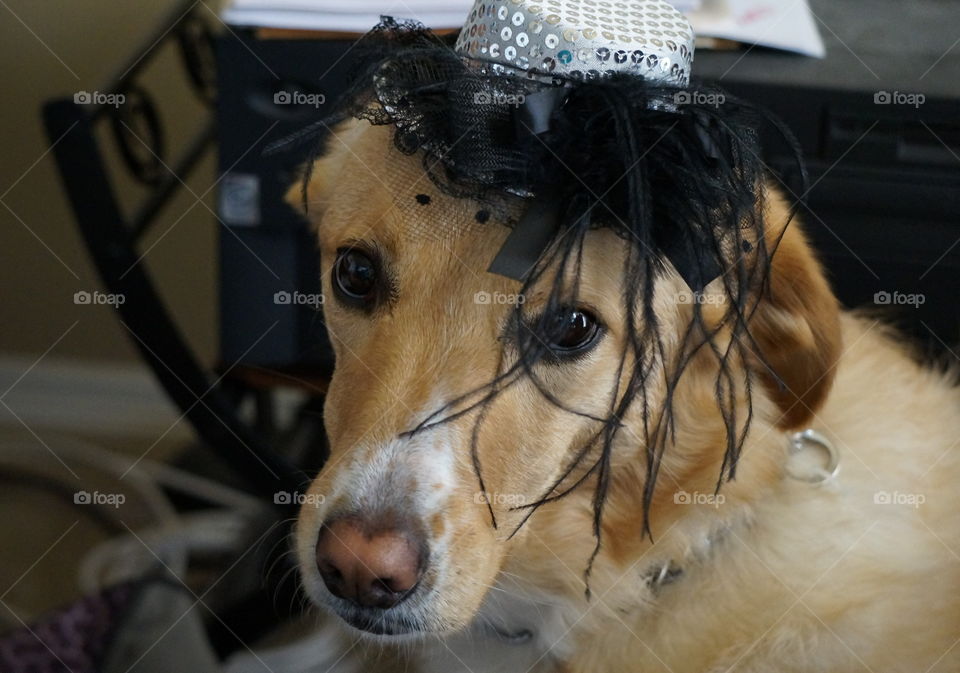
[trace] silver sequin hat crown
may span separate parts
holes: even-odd
[[[668,3],[657,0],[476,0],[457,41],[455,50],[462,56],[535,73],[579,79],[591,79],[615,73],[633,74],[664,84],[682,87],[688,85],[694,49],[694,35],[688,20]]]

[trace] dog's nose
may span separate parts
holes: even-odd
[[[422,554],[413,534],[405,531],[391,529],[366,534],[360,521],[350,518],[341,518],[325,524],[321,530],[317,545],[317,563],[322,579],[332,594],[363,607],[389,608],[410,594],[418,583],[422,570]]]

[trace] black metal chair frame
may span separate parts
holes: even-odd
[[[90,104],[75,97],[52,100],[43,107],[43,119],[64,186],[86,245],[107,290],[127,298],[117,309],[138,350],[166,391],[195,429],[201,440],[237,470],[253,491],[269,497],[279,491],[296,492],[306,478],[297,467],[269,447],[269,439],[254,425],[246,424],[238,414],[235,395],[201,366],[161,298],[136,246],[212,145],[216,134],[213,113],[174,161],[166,161],[166,135],[153,100],[138,79],[163,46],[176,40],[192,88],[201,101],[211,106],[215,97],[215,67],[213,31],[192,0],[179,4],[116,78],[98,92],[98,96],[124,95],[125,105]],[[118,202],[95,132],[107,124],[127,172],[149,191],[130,217],[125,217]],[[145,129],[150,150],[147,154],[129,131],[134,126]]]

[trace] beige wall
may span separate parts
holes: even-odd
[[[2,154],[0,161],[0,209],[0,354],[41,355],[76,322],[76,326],[52,349],[53,356],[128,360],[137,356],[111,308],[74,305],[75,291],[102,289],[76,229],[51,155],[43,156],[49,145],[40,121],[40,104],[52,97],[97,90],[141,45],[179,0],[4,0],[0,5],[0,127]],[[179,322],[206,363],[212,362],[216,352],[215,292],[217,224],[209,210],[198,204],[171,228],[196,200],[183,191],[167,210],[144,245],[149,247],[165,232],[146,258]],[[194,101],[183,77],[175,50],[169,47],[144,75],[148,88],[158,101],[171,138],[186,137],[207,112]],[[215,179],[212,154],[187,183],[199,195],[208,189]],[[133,201],[139,193],[134,185],[120,183],[122,200]],[[203,201],[213,209],[215,189]],[[217,23],[202,3],[197,8]]]

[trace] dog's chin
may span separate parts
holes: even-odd
[[[450,631],[434,620],[428,623],[405,606],[397,606],[390,609],[362,608],[351,605],[337,599],[323,601],[322,606],[334,617],[354,631],[372,639],[387,641],[397,641],[423,638],[431,634],[437,634]]]
[[[401,618],[394,617],[384,613],[378,615],[357,612],[349,614],[343,614],[337,613],[337,617],[352,629],[371,639],[393,642],[398,642],[402,640],[414,640],[422,638],[432,631],[426,629],[420,624]]]
[[[304,584],[304,589],[312,602],[358,635],[385,643],[424,639],[429,636],[446,635],[462,630],[471,622],[473,614],[463,621],[434,613],[429,599],[425,601],[421,595],[415,595],[391,608],[364,608],[332,595],[322,587],[321,583],[307,580]]]
[[[328,604],[326,608],[336,618],[352,630],[367,638],[384,642],[416,641],[431,635],[447,634],[460,630],[457,626],[444,624],[434,619],[428,623],[411,615],[406,610],[369,610],[339,605],[335,607]]]

